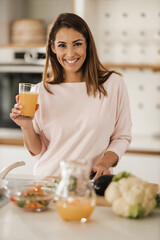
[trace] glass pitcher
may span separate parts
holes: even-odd
[[[58,185],[56,192],[56,204],[55,202],[56,209],[60,216],[65,220],[79,220],[82,222],[86,222],[92,213],[95,207],[96,203],[96,195],[89,180],[90,166],[90,165],[87,161],[83,160],[79,161],[73,161],[67,162],[63,161],[60,163],[61,169],[61,180],[59,184]]]

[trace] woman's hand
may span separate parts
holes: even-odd
[[[111,173],[108,168],[107,164],[103,161],[102,162],[101,160],[97,162],[92,168],[91,172],[95,172],[96,173],[94,177],[94,179],[95,179],[102,175],[111,175]]]
[[[95,179],[102,175],[111,175],[111,173],[109,169],[114,166],[117,161],[118,163],[118,158],[117,154],[113,153],[115,152],[108,151],[104,156],[104,157],[97,161],[93,166],[91,170],[91,172],[96,172],[94,179]]]
[[[32,119],[23,119],[19,117],[21,115],[22,105],[19,104],[19,95],[17,95],[16,98],[16,103],[12,109],[12,112],[10,114],[10,118],[19,126],[23,128],[25,128],[25,129],[30,127],[32,123]],[[39,105],[37,103],[36,107],[36,111],[38,109]]]

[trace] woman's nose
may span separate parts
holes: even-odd
[[[71,46],[70,45],[67,49],[67,56],[69,56],[70,57],[74,55],[74,48]]]

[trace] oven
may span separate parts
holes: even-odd
[[[42,80],[42,73],[44,68],[45,60],[45,47],[37,48],[24,48],[0,48],[0,129],[5,128],[20,128],[11,120],[9,115],[13,106],[16,102],[15,97],[18,93],[18,86],[20,82],[28,82],[36,84]]]

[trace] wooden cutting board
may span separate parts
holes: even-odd
[[[99,196],[97,195],[96,201],[96,205],[99,206],[105,206],[110,207],[111,206],[103,196]]]

